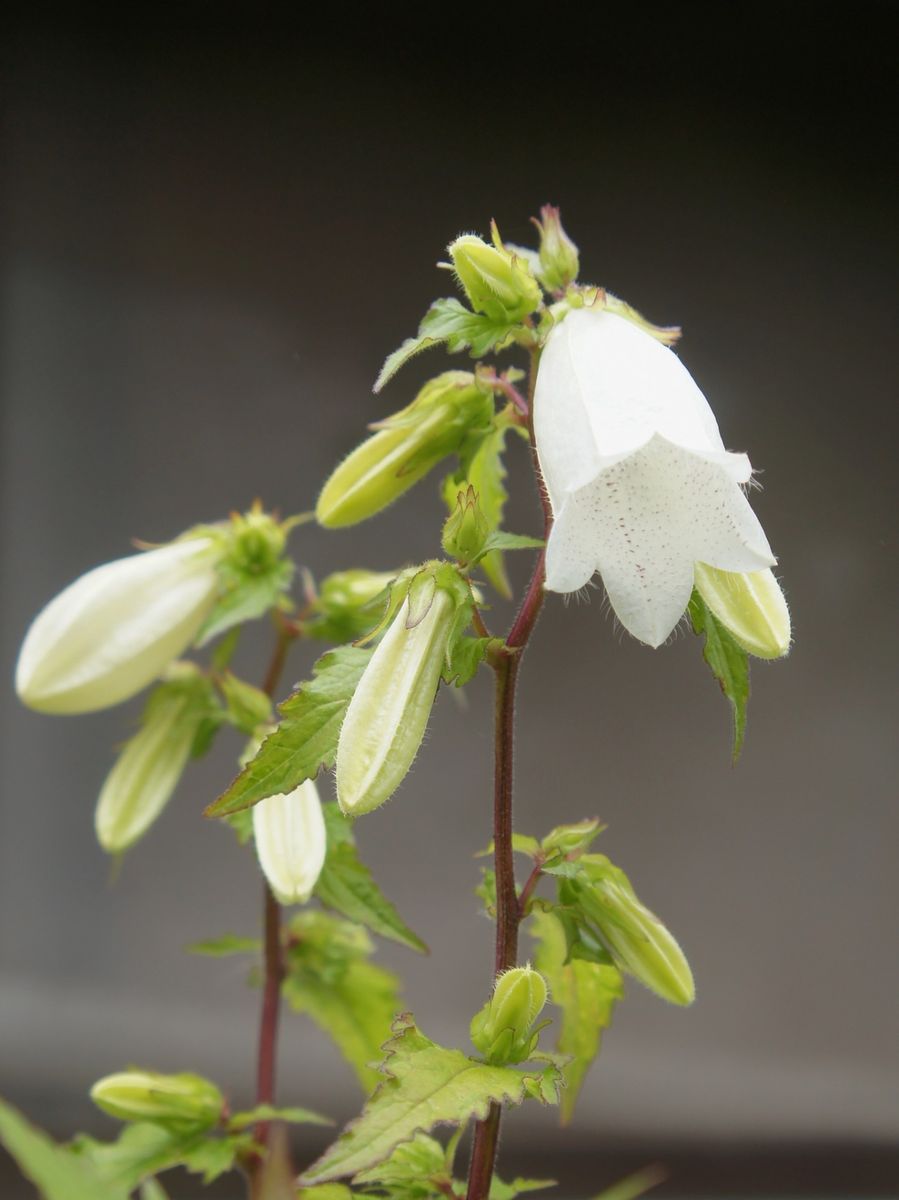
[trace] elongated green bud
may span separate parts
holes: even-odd
[[[764,659],[776,659],[788,653],[791,639],[790,614],[782,591],[771,569],[742,574],[724,571],[697,561],[694,570],[695,585],[709,609],[748,653]]]
[[[541,219],[533,221],[540,233],[539,259],[541,280],[551,291],[560,291],[576,280],[579,272],[579,256],[577,247],[565,232],[561,222],[559,208],[551,205],[546,205],[541,208]]]
[[[471,431],[488,428],[495,408],[491,394],[481,387],[472,373],[450,370],[425,385],[411,405],[374,426],[376,432],[339,465],[325,484],[316,507],[316,518],[321,525],[330,528],[348,526],[369,518],[389,505],[410,488],[446,456],[457,451]]]
[[[512,968],[504,973],[497,980],[492,997],[471,1022],[470,1035],[473,1043],[489,1062],[497,1064],[515,1063],[525,1060],[533,1053],[539,1033],[534,1025],[547,1000],[547,988],[543,976],[529,966]]]
[[[336,782],[339,805],[345,813],[353,815],[369,812],[386,802],[405,778],[422,741],[444,663],[457,605],[456,597],[436,583],[433,573],[423,570],[415,579],[366,668],[350,702],[339,736],[336,758]]]
[[[497,322],[514,324],[537,309],[541,300],[541,291],[527,261],[522,257],[507,250],[500,239],[496,224],[491,225],[493,246],[474,235],[464,235],[451,242],[448,249],[456,275],[473,309]]]
[[[208,682],[196,668],[187,663],[176,663],[169,668],[167,681],[154,690],[146,706],[139,731],[128,740],[103,784],[95,812],[95,830],[100,845],[109,853],[121,853],[134,844],[151,826],[171,798],[189,758],[198,729],[210,712],[210,688]]]
[[[663,999],[682,1006],[690,1005],[695,997],[693,976],[686,958],[674,937],[656,916],[639,901],[626,875],[601,855],[584,855],[580,861],[588,870],[593,880],[591,884],[578,885],[578,898],[599,939],[620,969],[630,974]]]
[[[104,1077],[91,1088],[91,1098],[105,1112],[124,1121],[146,1121],[179,1128],[209,1128],[219,1123],[224,1106],[224,1098],[216,1086],[200,1076],[188,1073],[169,1075],[134,1069]]]

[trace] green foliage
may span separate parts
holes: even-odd
[[[335,1043],[355,1071],[362,1087],[368,1094],[378,1081],[378,1075],[370,1064],[380,1059],[382,1047],[389,1037],[393,1020],[401,1008],[398,980],[392,973],[368,961],[373,951],[372,943],[362,927],[318,911],[305,911],[297,914],[290,922],[287,952],[287,974],[283,987],[285,999],[295,1011],[308,1015]]]
[[[514,1200],[519,1195],[549,1188],[557,1185],[555,1180],[540,1180],[517,1178],[507,1183],[494,1176],[490,1186],[489,1200]]]
[[[554,1063],[529,1071],[487,1065],[467,1057],[461,1051],[439,1047],[418,1031],[408,1013],[395,1022],[394,1037],[385,1049],[388,1053],[380,1068],[383,1081],[356,1121],[350,1124],[342,1135],[305,1174],[301,1182],[311,1184],[333,1180],[361,1172],[388,1158],[397,1146],[438,1124],[458,1125],[472,1118],[483,1119],[491,1102],[519,1104],[529,1097],[548,1103],[558,1103],[561,1072]]]
[[[32,1182],[46,1200],[126,1200],[128,1189],[107,1180],[90,1162],[82,1160],[68,1147],[60,1146],[24,1118],[16,1109],[0,1100],[0,1140],[19,1166],[24,1176]]]
[[[428,953],[428,947],[402,920],[393,904],[385,897],[375,882],[369,869],[359,860],[352,830],[352,822],[342,814],[337,803],[329,802],[322,807],[327,831],[327,855],[314,893],[324,905],[341,913],[351,920],[366,926],[375,933],[398,942],[421,953]]]
[[[488,536],[480,553],[474,561],[479,562],[486,555],[492,552],[541,548],[545,545],[544,540],[527,535],[520,535],[502,531],[496,531]]]
[[[261,1104],[250,1110],[233,1114],[227,1122],[228,1132],[239,1132],[249,1128],[259,1122],[275,1120],[291,1124],[333,1125],[332,1120],[305,1108],[295,1107],[278,1107],[267,1104]]]
[[[294,570],[294,564],[285,558],[254,571],[245,566],[227,561],[219,566],[223,590],[199,634],[197,645],[204,646],[214,638],[239,625],[259,617],[282,604],[282,599],[289,590]]]
[[[253,938],[230,934],[225,934],[218,938],[205,940],[191,944],[186,947],[187,952],[207,957],[218,958],[247,953],[254,954],[261,950],[261,941],[257,938]]]
[[[449,661],[443,672],[442,678],[446,683],[461,687],[470,681],[492,650],[500,650],[504,644],[501,638],[488,638],[459,635],[449,648]]]
[[[226,671],[219,680],[219,686],[225,701],[227,714],[230,721],[236,728],[248,736],[252,736],[258,727],[270,721],[272,714],[272,701],[265,692],[245,681],[241,680],[230,671]]]
[[[352,1182],[357,1185],[366,1185],[366,1189],[387,1190],[392,1200],[427,1200],[445,1193],[453,1184],[451,1172],[447,1167],[445,1151],[440,1142],[424,1133],[418,1133],[412,1140],[401,1144],[382,1162],[356,1174]]]
[[[486,915],[492,918],[496,916],[497,902],[496,872],[491,868],[483,867],[481,881],[475,889],[475,893],[483,902]]]
[[[568,946],[565,931],[556,913],[538,911],[532,915],[529,930],[538,943],[534,961],[536,966],[547,979],[551,1002],[560,1008],[562,1014],[556,1046],[560,1053],[570,1057],[563,1069],[566,1083],[561,1102],[561,1120],[566,1123],[572,1115],[586,1073],[599,1051],[602,1031],[610,1024],[615,1003],[623,997],[623,981],[618,968],[610,964],[568,957]]]
[[[597,818],[591,818],[577,823],[555,827],[540,843],[540,852],[544,860],[550,860],[561,857],[575,857],[589,848],[592,843],[605,827]]]
[[[371,650],[350,646],[345,646],[328,652],[320,658],[313,668],[313,678],[301,685],[279,708],[281,720],[277,729],[264,740],[257,753],[221,797],[205,810],[208,816],[225,816],[250,807],[271,795],[288,794],[305,781],[316,776],[320,768],[333,766],[339,732],[350,700],[371,654]]]
[[[128,1193],[145,1181],[164,1171],[179,1167],[201,1176],[205,1184],[234,1168],[241,1155],[253,1149],[252,1137],[243,1134],[216,1136],[205,1131],[177,1131],[149,1122],[127,1124],[116,1141],[106,1143],[81,1134],[73,1143],[72,1150],[104,1180]]]
[[[750,692],[749,673],[749,656],[710,610],[695,588],[689,603],[688,611],[694,631],[697,635],[705,633],[703,657],[732,707],[733,725],[733,762],[737,761],[741,752],[745,737],[748,701]]]
[[[491,351],[498,351],[513,342],[520,324],[494,320],[484,315],[473,313],[455,298],[443,298],[434,302],[422,319],[416,336],[408,339],[395,351],[388,356],[375,383],[374,392],[378,393],[403,365],[423,350],[443,343],[451,354],[469,349],[472,358],[479,358]]]

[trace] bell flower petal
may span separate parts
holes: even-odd
[[[665,641],[684,613],[692,590],[696,561],[732,572],[758,571],[775,563],[768,541],[741,488],[752,475],[747,456],[726,452],[708,402],[673,352],[626,319],[601,310],[584,309],[572,311],[550,335],[539,368],[534,408],[537,451],[556,521],[547,546],[546,585],[550,591],[578,591],[599,571],[616,616],[633,636],[654,647]]]
[[[327,845],[326,832],[320,799],[315,782],[307,780],[290,793],[271,796],[257,803],[253,809],[253,831],[258,860],[265,876],[275,896],[284,905],[303,903],[309,899],[324,865]]]
[[[107,563],[86,573],[55,597],[36,617],[25,637],[16,668],[16,690],[23,703],[36,710],[57,715],[90,712],[117,704],[141,691],[192,643],[214,602],[219,584],[216,568],[221,545],[213,538],[199,536]]]

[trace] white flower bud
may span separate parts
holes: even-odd
[[[326,830],[319,796],[314,780],[307,780],[290,793],[271,796],[257,803],[252,810],[254,839],[260,866],[276,898],[284,905],[303,903],[309,899],[323,867],[327,847]]]
[[[16,690],[24,705],[39,711],[56,714],[75,714],[105,708],[132,697],[152,681],[192,643],[214,602],[218,586],[216,564],[221,553],[220,543],[209,536],[178,542],[111,562],[86,573],[53,599],[34,620],[23,643],[16,670]]]

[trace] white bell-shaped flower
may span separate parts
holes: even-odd
[[[82,713],[108,707],[135,695],[162,673],[193,641],[215,601],[219,583],[216,565],[222,554],[220,542],[207,536],[184,540],[104,564],[86,573],[60,593],[39,613],[29,629],[20,652],[16,672],[16,690],[25,706],[54,715]]]
[[[258,860],[265,876],[275,896],[284,905],[303,903],[310,897],[323,867],[327,846],[326,829],[319,795],[314,780],[307,780],[290,793],[271,796],[257,803],[253,809],[253,831]]]
[[[550,333],[539,367],[534,406],[534,423],[539,460],[555,519],[546,554],[546,588],[560,592],[578,591],[599,571],[616,616],[634,637],[654,647],[665,641],[683,615],[691,595],[697,561],[731,572],[754,572],[775,564],[768,541],[740,486],[749,481],[752,469],[747,455],[726,452],[708,402],[676,355],[629,320],[602,310],[583,308],[572,312]]]

